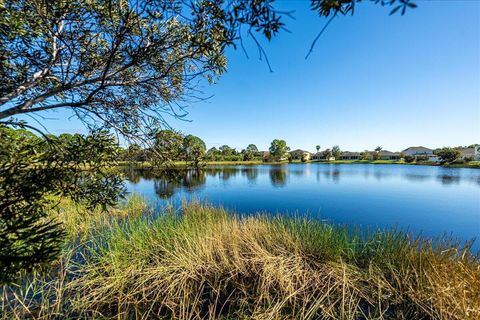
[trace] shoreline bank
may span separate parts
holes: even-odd
[[[220,166],[243,166],[266,165],[304,164],[360,164],[372,164],[376,165],[380,164],[397,165],[424,166],[430,166],[448,168],[465,168],[480,169],[480,161],[473,161],[465,163],[440,164],[431,162],[409,163],[401,161],[385,160],[378,160],[374,161],[366,160],[347,160],[325,161],[308,161],[304,162],[298,161],[292,161],[264,162],[259,160],[257,161],[208,161],[202,164],[203,167]],[[117,164],[122,167],[129,166],[147,169],[155,167],[151,162],[128,162],[122,161]],[[188,163],[181,161],[176,161],[164,166],[160,166],[160,168],[180,168],[189,167]]]

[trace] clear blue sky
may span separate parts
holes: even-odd
[[[406,16],[388,16],[389,9],[365,3],[358,5],[355,15],[335,19],[320,39],[307,61],[305,56],[311,43],[325,22],[309,9],[309,1],[304,0],[278,1],[282,8],[295,11],[296,20],[286,20],[291,33],[283,33],[264,46],[274,72],[270,72],[265,62],[259,61],[257,51],[251,42],[248,46],[249,60],[241,50],[228,52],[229,63],[228,72],[220,78],[217,84],[202,88],[205,93],[214,95],[208,102],[194,104],[189,110],[188,122],[170,119],[171,125],[184,132],[200,136],[209,147],[227,144],[240,149],[253,142],[261,149],[267,149],[271,140],[278,138],[285,139],[291,148],[301,148],[313,151],[318,143],[324,148],[338,144],[342,150],[357,150],[372,149],[379,145],[388,150],[400,150],[413,145],[432,147],[480,143],[480,1],[417,1],[418,8],[407,12]],[[66,119],[65,112],[49,113],[58,120],[49,122],[48,127],[52,133],[84,131],[78,121]]]

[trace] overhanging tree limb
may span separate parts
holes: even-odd
[[[87,2],[79,0],[65,1],[5,0],[4,7],[0,12],[0,120],[14,115],[63,107],[74,108],[79,105],[90,105],[105,115],[117,115],[117,126],[131,128],[133,133],[142,122],[139,118],[141,114],[160,113],[166,111],[162,106],[188,99],[194,91],[199,79],[205,78],[212,82],[226,70],[225,48],[239,40],[243,48],[241,29],[243,25],[264,59],[269,63],[266,53],[257,37],[260,33],[269,40],[285,28],[282,17],[291,16],[291,12],[276,10],[274,0],[208,0],[193,2],[182,0],[167,2],[159,0],[109,1],[92,0]],[[358,0],[311,0],[311,7],[323,17],[330,17],[352,13]],[[372,0],[372,2],[393,8],[392,13],[416,7],[410,0]],[[179,114],[173,110],[173,116]]]

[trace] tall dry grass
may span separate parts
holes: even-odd
[[[4,288],[0,305],[4,319],[26,318],[47,319],[70,318],[127,319],[431,319],[480,319],[480,259],[469,248],[446,239],[433,240],[413,239],[403,232],[369,232],[355,231],[302,218],[286,218],[261,215],[238,217],[222,209],[199,203],[188,203],[183,206],[181,215],[171,208],[159,215],[145,214],[145,205],[134,205],[126,220],[127,206],[104,216],[97,214],[87,217],[68,209],[60,216],[77,240],[66,245],[65,252],[54,271],[23,279],[19,284]]]

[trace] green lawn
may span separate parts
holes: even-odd
[[[469,161],[471,162],[460,164],[452,164],[446,165],[447,167],[464,168],[480,168],[480,161]]]

